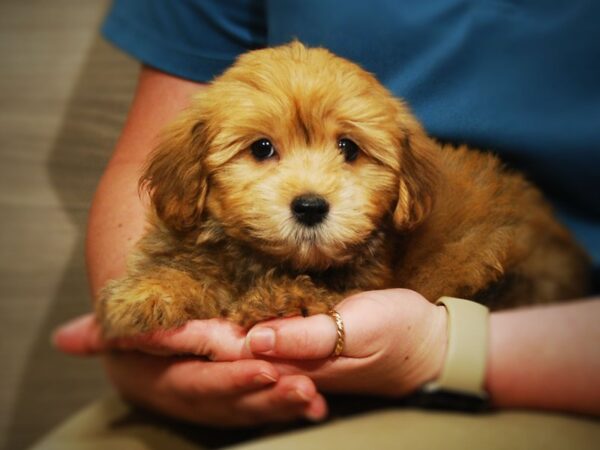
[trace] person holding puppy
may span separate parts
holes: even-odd
[[[229,3],[197,2],[185,6],[152,2],[153,8],[117,1],[104,29],[108,37],[145,63],[130,114],[114,154],[98,188],[91,213],[88,237],[88,262],[91,287],[95,296],[106,282],[123,274],[126,255],[143,230],[145,209],[136,192],[140,171],[159,131],[187,106],[190,95],[231,63],[236,55],[248,49],[285,42],[295,37],[310,45],[322,45],[375,73],[394,93],[407,99],[432,136],[449,141],[462,141],[497,150],[501,157],[533,178],[561,210],[564,219],[595,259],[596,281],[600,250],[597,218],[600,204],[588,194],[598,189],[593,166],[600,156],[587,150],[597,144],[598,96],[596,59],[579,53],[600,52],[599,46],[583,49],[581,42],[598,42],[588,21],[600,16],[600,8],[580,1],[548,6],[496,4],[472,5],[450,0],[402,9],[403,2],[381,3],[379,8],[351,2],[341,11],[324,2],[274,2],[266,6],[253,0]],[[336,308],[345,323],[345,339],[340,359],[329,359],[338,340],[331,318],[324,316],[285,319],[256,326],[245,336],[226,321],[191,322],[173,334],[109,343],[102,341],[93,320],[88,316],[58,331],[55,342],[65,351],[84,355],[115,347],[135,352],[106,352],[105,359],[111,380],[126,398],[168,415],[193,422],[220,426],[251,425],[305,418],[321,421],[328,414],[324,393],[335,392],[375,394],[395,398],[411,394],[441,375],[448,343],[446,310],[410,290],[362,292],[345,300]],[[586,301],[491,314],[485,387],[496,407],[558,410],[599,415],[600,393],[594,386],[600,370],[597,319],[600,301]],[[552,24],[553,13],[563,18],[557,33],[545,32],[541,24]],[[575,43],[566,38],[572,29],[591,35]],[[171,357],[180,354],[211,355],[212,360]],[[517,19],[526,21],[521,30],[525,37],[514,29]],[[196,36],[180,29],[197,30]],[[111,199],[119,197],[118,207]]]

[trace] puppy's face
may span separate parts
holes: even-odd
[[[295,267],[320,269],[344,263],[390,217],[399,229],[409,229],[421,220],[431,203],[427,195],[428,157],[424,134],[403,105],[392,97],[375,79],[357,66],[322,49],[308,49],[297,42],[287,46],[251,52],[241,57],[236,64],[197,97],[193,106],[173,128],[153,157],[145,176],[160,218],[175,229],[191,231],[198,226],[201,210],[216,219],[230,237],[244,242],[261,251],[292,263]]]

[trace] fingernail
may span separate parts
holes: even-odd
[[[262,385],[271,384],[277,381],[277,379],[273,376],[267,373],[263,372],[262,372],[255,376],[253,380],[256,385]]]
[[[299,401],[304,402],[308,402],[312,399],[311,398],[308,394],[299,389],[295,389],[287,393],[286,398],[289,400],[297,402]]]
[[[274,349],[275,341],[275,332],[270,328],[257,328],[250,331],[246,338],[246,342],[249,349],[253,352],[258,353],[262,353],[267,352]]]
[[[320,422],[324,420],[326,416],[324,413],[319,413],[316,411],[314,411],[309,410],[304,413],[305,418],[310,421],[315,422]]]

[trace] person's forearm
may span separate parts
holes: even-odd
[[[141,162],[110,164],[101,180],[96,192],[89,217],[86,244],[86,258],[89,284],[94,298],[107,281],[118,277],[124,274],[126,257],[133,245],[141,235],[144,224],[145,209],[138,194],[137,185],[141,168]]]
[[[494,405],[503,408],[527,408],[559,410],[600,415],[600,389],[597,384],[600,374],[600,299],[549,306],[493,313],[490,322],[490,346],[486,384]]]
[[[154,147],[157,134],[188,105],[190,96],[201,88],[200,84],[187,81],[145,67],[141,72],[137,90],[124,128],[113,155],[101,179],[92,204],[88,224],[86,244],[86,260],[89,282],[94,298],[109,279],[116,278],[124,274],[126,257],[132,247],[142,234],[145,221],[145,206],[138,193],[138,182],[147,157]]]

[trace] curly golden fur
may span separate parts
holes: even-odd
[[[462,147],[440,145],[428,136],[403,102],[393,97],[370,73],[322,48],[307,48],[297,42],[285,46],[248,52],[195,98],[191,107],[168,129],[150,159],[140,185],[149,192],[153,207],[147,231],[131,257],[127,276],[106,285],[96,310],[107,336],[118,336],[180,326],[187,320],[225,317],[246,326],[267,318],[325,312],[352,292],[395,287],[414,289],[432,301],[443,295],[477,299],[495,308],[573,298],[586,293],[588,258],[555,218],[540,193],[520,175],[506,170],[495,156]],[[299,195],[317,195],[328,203],[329,209],[323,221],[309,226],[297,220],[290,206]],[[249,149],[260,139],[268,139],[276,150],[270,158],[260,159]],[[355,159],[343,157],[339,139],[349,139],[361,149]]]

